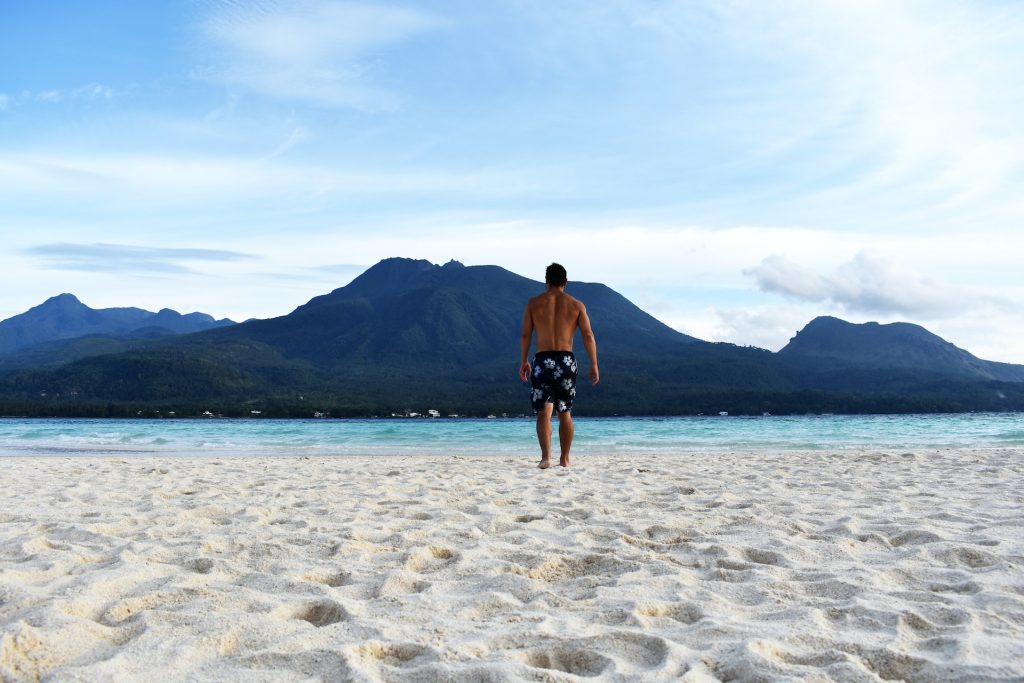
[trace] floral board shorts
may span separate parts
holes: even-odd
[[[576,393],[577,361],[571,351],[545,351],[535,354],[533,372],[531,380],[532,388],[531,401],[534,412],[542,411],[545,403],[553,403],[558,413],[571,411]]]

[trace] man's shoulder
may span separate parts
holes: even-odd
[[[541,293],[529,299],[527,303],[527,307],[531,307],[545,302],[549,303],[553,301],[551,294],[547,293]],[[570,295],[563,292],[557,297],[574,308],[579,309],[584,309],[585,307],[581,301]]]

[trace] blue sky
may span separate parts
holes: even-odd
[[[241,319],[283,314],[389,255],[496,265],[539,279],[551,259],[565,263],[573,279],[605,282],[678,329],[701,337],[777,349],[814,315],[833,314],[849,320],[916,321],[982,357],[1024,363],[1021,262],[1024,252],[1024,6],[1017,2],[716,0],[341,2],[328,1],[0,2],[0,319],[66,290],[93,306],[167,307]]]

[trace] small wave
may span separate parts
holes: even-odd
[[[44,439],[52,436],[52,432],[41,431],[28,431],[17,435],[16,438],[20,440],[25,440],[27,441]]]

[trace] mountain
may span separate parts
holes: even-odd
[[[248,322],[210,336],[222,339],[250,339],[271,345],[290,357],[303,359],[338,373],[366,364],[417,369],[458,369],[489,362],[516,363],[523,309],[527,299],[544,291],[544,285],[495,266],[466,266],[453,260],[442,267],[423,260],[390,258],[370,268],[346,286],[315,298],[284,317]],[[613,353],[642,353],[663,350],[700,341],[668,327],[603,284],[572,282],[566,289],[586,303],[592,315],[602,322],[601,350]]]
[[[778,354],[790,362],[796,360],[815,367],[826,366],[838,371],[851,366],[906,372],[915,371],[980,380],[995,380],[1013,382],[1024,382],[1024,366],[982,360],[918,325],[903,322],[886,324],[874,322],[855,324],[834,317],[823,316],[810,321]]]
[[[380,262],[343,287],[313,299],[286,315],[188,334],[143,339],[83,337],[60,348],[64,360],[43,367],[37,359],[0,373],[0,410],[5,414],[135,415],[138,410],[174,410],[180,414],[197,414],[207,409],[240,416],[258,408],[266,416],[309,416],[316,410],[338,415],[365,415],[431,408],[468,415],[529,412],[528,387],[517,380],[521,317],[527,299],[544,291],[544,284],[494,266],[437,265],[421,260],[393,258]],[[597,336],[603,382],[596,388],[581,380],[577,408],[584,414],[662,415],[703,413],[908,412],[1024,409],[1024,380],[1023,367],[983,362],[913,325],[914,334],[890,335],[890,326],[857,326],[834,319],[813,320],[781,353],[695,339],[668,327],[605,285],[570,281],[566,290],[586,304]],[[585,379],[587,360],[578,339],[575,345]],[[883,336],[862,335],[884,327]]]
[[[157,336],[189,333],[235,324],[229,319],[216,320],[205,313],[192,313],[184,315],[166,308],[155,313],[137,308],[120,308],[92,309],[70,294],[64,293],[49,299],[26,312],[0,322],[0,357],[41,344],[91,335],[119,336],[151,338]]]
[[[527,298],[544,292],[544,285],[495,266],[467,266],[453,261],[441,266],[426,261],[394,258],[376,264],[344,287],[315,298],[284,316],[152,341],[121,352],[81,358],[55,368],[21,367],[0,378],[0,395],[22,399],[42,396],[80,401],[138,401],[159,402],[215,400],[238,405],[277,400],[294,402],[314,397],[349,413],[385,412],[430,401],[451,412],[525,411],[527,388],[517,380],[521,320]],[[584,301],[595,324],[602,363],[602,386],[580,388],[592,410],[610,412],[671,413],[683,395],[705,395],[722,390],[768,390],[786,381],[767,351],[704,342],[671,329],[603,284],[570,282],[566,290]]]

